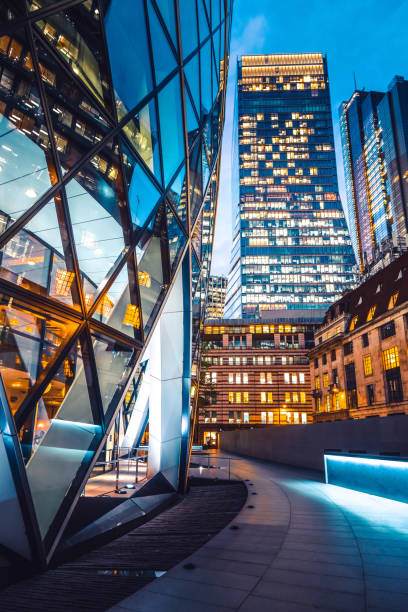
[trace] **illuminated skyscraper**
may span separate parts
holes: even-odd
[[[408,156],[408,130],[405,118],[408,112],[408,82],[401,77],[394,77],[386,93],[378,92],[355,91],[348,102],[343,102],[340,108],[340,119],[347,199],[347,216],[355,255],[362,270],[366,270],[384,257],[384,250],[403,248],[407,246],[408,224]]]
[[[218,319],[222,319],[224,310],[227,280],[225,276],[215,276],[211,275],[209,279],[207,300],[206,317],[207,320]]]
[[[319,53],[242,56],[238,62],[238,117],[239,189],[225,316],[231,318],[262,316],[267,311],[286,311],[286,317],[293,311],[293,317],[319,317],[353,282],[354,257],[338,191],[326,57]]]

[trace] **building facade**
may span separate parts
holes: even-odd
[[[206,320],[219,319],[223,319],[227,281],[226,276],[217,276],[211,275],[209,281],[207,299]]]
[[[314,400],[314,421],[322,421],[408,413],[408,254],[405,254],[371,277],[354,291],[348,293],[328,310],[323,325],[315,332],[315,346],[309,353],[311,378]]]
[[[355,261],[338,191],[327,64],[326,58],[319,53],[243,56],[238,60],[237,123],[239,178],[239,190],[225,312],[227,318],[258,318],[263,310],[289,310],[296,318],[301,310],[318,310],[323,318],[325,311],[354,280],[353,268]]]
[[[201,373],[199,391],[199,417],[196,439],[199,444],[218,445],[218,431],[227,429],[304,424],[312,421],[312,404],[307,353],[313,342],[315,324],[293,324],[264,321],[260,324],[251,323],[246,320],[207,321],[204,330]]]
[[[143,371],[143,378],[128,423],[126,446],[136,446],[149,422],[148,477],[158,476],[174,490],[184,488],[196,408],[190,405],[191,378],[198,375],[200,330],[203,324],[218,185],[219,155],[223,125],[232,3],[226,0],[158,2],[125,0],[65,2],[7,0],[1,3],[0,72],[0,119],[2,127],[0,203],[0,412],[1,418],[0,461],[2,480],[0,542],[3,552],[8,550],[39,567],[50,562],[64,529],[134,379]]]
[[[408,112],[408,82],[401,77],[395,77],[389,86],[387,92],[355,91],[348,102],[343,102],[340,108],[340,120],[347,203],[347,217],[355,255],[362,271],[375,270],[375,264],[388,253],[395,256],[408,247],[408,185],[406,179],[408,175],[408,130],[405,118]]]

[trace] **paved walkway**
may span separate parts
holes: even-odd
[[[116,612],[133,610],[139,612],[218,612],[236,610],[243,612],[296,612],[337,610],[357,612],[382,610],[408,612],[408,505],[402,504],[324,484],[319,474],[248,459],[234,462],[233,471],[247,481],[249,494],[247,503],[234,521],[199,550],[163,576],[112,608]]]

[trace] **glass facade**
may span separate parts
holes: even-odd
[[[394,77],[386,93],[378,92],[355,91],[349,102],[343,102],[340,108],[340,120],[347,200],[347,215],[354,251],[362,272],[379,259],[386,248],[407,248],[408,224],[408,191],[406,177],[408,170],[407,154],[408,134],[403,117],[408,109],[408,82],[401,77]]]
[[[173,488],[182,487],[187,468],[194,406],[190,406],[190,380],[199,363],[199,334],[202,327],[210,264],[218,186],[220,141],[222,136],[232,3],[219,0],[136,1],[131,0],[21,1],[3,2],[0,11],[3,26],[0,38],[0,353],[0,408],[4,447],[0,458],[4,471],[12,466],[12,484],[0,503],[14,499],[21,530],[13,545],[7,541],[6,525],[0,529],[0,543],[28,559],[45,564],[51,557],[67,520],[101,449],[140,362],[149,351],[153,361],[152,338],[165,313],[176,301],[183,325],[175,331],[183,342],[176,356],[184,379],[180,422],[172,425],[182,433],[176,452],[176,477],[166,476]],[[170,337],[157,359],[170,360],[169,346],[177,343]]]
[[[260,316],[263,311],[292,310],[295,316],[306,310],[323,313],[354,280],[353,269],[355,261],[338,191],[326,58],[319,53],[243,56],[238,60],[238,143],[240,192],[236,218],[225,314],[228,318]]]
[[[213,319],[222,319],[224,310],[227,281],[226,277],[222,276],[210,276],[209,280],[206,315],[206,320]]]

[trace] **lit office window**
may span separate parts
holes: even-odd
[[[248,373],[244,372],[242,375],[242,380],[243,384],[248,384]]]
[[[320,378],[321,377],[317,376],[315,378],[315,388],[316,390],[320,389]]]
[[[385,371],[386,370],[392,369],[399,366],[399,355],[397,346],[395,346],[382,352],[383,367]]]
[[[329,374],[325,373],[323,375],[323,386],[324,388],[328,388],[328,375]]]
[[[268,372],[266,375],[266,380],[267,384],[272,384],[272,373]]]
[[[297,384],[298,381],[297,374],[292,374],[291,379],[292,384]]]
[[[248,412],[244,412],[244,423],[249,423],[249,414]]]
[[[249,401],[249,393],[247,392],[243,392],[243,403],[248,403]]]
[[[242,399],[241,392],[237,392],[235,397],[235,401],[237,404],[241,403]]]
[[[269,411],[271,412],[266,413],[268,414],[268,424],[272,424],[273,422],[273,412]]]
[[[307,422],[307,413],[302,413],[302,424],[306,424]]]
[[[299,382],[300,384],[304,384],[305,382],[305,374],[303,373],[299,373]]]
[[[369,376],[372,375],[373,371],[372,366],[372,362],[371,355],[367,355],[363,357],[364,372],[365,376]]]
[[[259,382],[261,383],[259,384],[265,384],[266,380],[264,371],[263,373],[262,371],[259,376],[260,378]]]
[[[229,392],[228,395],[228,400],[230,404],[233,404],[234,402],[234,394],[233,392]]]
[[[261,412],[261,422],[262,424],[266,424],[267,420],[265,419],[267,419],[266,412]]]
[[[237,384],[241,384],[241,375],[240,373],[236,373],[235,379],[236,383]]]
[[[233,384],[234,382],[234,375],[233,373],[229,373],[228,376],[228,380],[229,384]]]
[[[306,393],[302,391],[301,393],[300,391],[300,401],[302,404],[306,403]]]
[[[260,396],[261,403],[266,403],[266,392],[262,392],[261,391]]]
[[[284,381],[286,384],[290,384],[290,373],[284,373]]]

